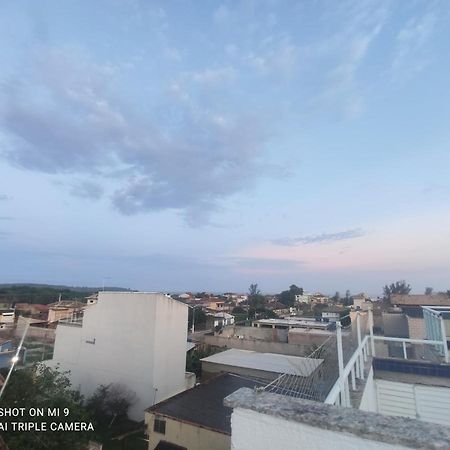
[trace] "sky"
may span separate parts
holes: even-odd
[[[288,0],[202,1],[77,0],[53,1],[3,0],[0,7],[0,282],[24,282],[92,286],[111,285],[151,291],[246,291],[255,282],[264,293],[277,293],[294,283],[308,291],[381,294],[383,284],[405,279],[418,294],[431,285],[436,291],[450,289],[450,9],[449,1]]]

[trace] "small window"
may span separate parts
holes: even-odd
[[[157,418],[155,418],[154,423],[154,432],[165,434],[166,422],[165,420]]]

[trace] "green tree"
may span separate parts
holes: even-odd
[[[96,423],[96,427],[97,431],[104,429],[110,428],[113,422],[117,419],[122,419],[127,418],[127,413],[130,407],[136,400],[135,394],[121,384],[112,383],[107,385],[100,385],[86,403],[86,407],[92,416]]]
[[[20,418],[20,422],[37,422],[36,418],[29,415],[30,408],[44,408],[44,410],[58,408],[62,411],[67,407],[70,412],[67,417],[62,414],[57,417],[46,418],[42,416],[42,422],[56,422],[60,423],[86,422],[90,421],[89,413],[82,403],[82,398],[78,392],[71,389],[71,384],[66,372],[61,372],[57,369],[52,369],[40,363],[30,368],[21,369],[13,372],[3,395],[1,402],[2,408],[8,408],[21,407],[25,408],[25,415]],[[3,432],[2,436],[10,449],[44,450],[77,450],[86,449],[88,440],[92,436],[92,432],[50,432],[40,432],[36,431],[24,432],[13,432],[10,425],[7,431]],[[4,417],[1,422],[17,422],[18,418],[14,417]]]
[[[188,328],[191,329],[192,325],[193,314],[195,314],[194,320],[195,322],[195,327],[196,329],[199,325],[200,326],[200,330],[205,324],[207,319],[206,313],[199,307],[195,307],[197,308],[190,308],[188,310]]]
[[[332,301],[335,303],[340,303],[340,293],[336,291],[335,295],[332,297]]]
[[[425,295],[432,295],[433,291],[433,288],[431,287],[426,287],[425,291]]]
[[[353,305],[354,301],[352,296],[351,295],[349,289],[348,291],[347,289],[346,294],[344,299],[342,299],[342,304],[345,306],[349,306]]]
[[[289,290],[283,291],[277,296],[280,302],[286,305],[287,306],[293,306],[295,302],[295,296],[298,295],[303,295],[304,291],[303,288],[299,287],[294,284],[289,287]]]
[[[406,295],[411,291],[411,288],[409,284],[408,284],[403,280],[395,282],[389,285],[385,285],[383,289],[384,295],[384,299],[388,301],[390,301],[392,296],[393,295],[397,294]]]
[[[250,285],[249,290],[248,303],[250,307],[255,309],[259,308],[263,308],[265,306],[266,300],[264,296],[263,296],[258,288],[258,286],[256,283]]]

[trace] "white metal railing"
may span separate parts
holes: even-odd
[[[357,328],[358,346],[344,368],[343,359],[341,329],[340,321],[336,323],[337,329],[337,347],[339,370],[339,377],[333,386],[325,399],[325,403],[330,404],[334,404],[342,406],[351,407],[350,394],[350,389],[356,391],[356,380],[364,380],[365,376],[365,364],[368,360],[369,356],[375,356],[375,341],[396,342],[401,342],[402,344],[404,359],[408,359],[406,344],[418,344],[434,346],[443,349],[445,363],[449,363],[446,337],[442,340],[426,340],[403,338],[380,336],[373,335],[373,320],[372,311],[369,311],[369,334],[361,339],[360,313],[358,313],[356,318]]]

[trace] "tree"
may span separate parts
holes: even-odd
[[[198,325],[203,325],[206,323],[207,317],[204,311],[199,307],[195,307],[195,308],[189,308],[188,313],[188,328],[190,329],[192,328],[192,324],[193,314],[195,314],[194,320],[195,324],[194,324],[196,329]]]
[[[395,282],[397,283],[391,283],[390,285],[386,285],[383,289],[384,295],[384,299],[390,301],[392,296],[393,295],[397,294],[406,295],[411,291],[411,288],[409,284],[408,284],[403,280],[399,281]]]
[[[347,290],[346,293],[345,297],[342,302],[342,303],[344,306],[348,306],[353,305],[354,301],[352,296],[351,295],[349,290]]]
[[[335,303],[340,303],[340,296],[339,292],[336,292],[334,296],[332,297],[332,301]]]
[[[431,287],[426,287],[425,291],[425,295],[432,295],[433,291],[433,288]]]
[[[256,309],[256,308],[260,308],[265,306],[266,301],[264,296],[263,296],[258,288],[258,286],[255,282],[255,284],[251,284],[249,288],[249,293],[248,302],[249,306]]]
[[[287,306],[293,306],[295,302],[295,296],[298,295],[303,295],[304,291],[303,288],[299,287],[294,284],[289,287],[289,290],[283,291],[278,295],[279,301]]]
[[[186,371],[195,373],[197,377],[201,377],[201,359],[207,357],[224,350],[217,347],[209,346],[200,346],[187,353],[186,358]]]
[[[126,418],[129,407],[135,402],[136,398],[135,394],[123,385],[118,383],[113,383],[106,385],[100,385],[94,393],[88,400],[86,406],[100,428],[110,428],[113,422],[119,418]]]
[[[70,413],[67,417],[62,414],[56,417],[51,417],[51,422],[65,423],[82,422],[90,422],[89,413],[82,403],[82,398],[78,392],[71,389],[71,384],[66,372],[61,372],[57,369],[53,369],[43,364],[37,364],[34,366],[13,372],[3,395],[1,404],[2,408],[24,407],[25,414],[19,418],[15,417],[3,417],[1,422],[39,422],[36,417],[29,416],[30,408],[44,408],[44,412],[49,409],[58,408],[62,411],[67,407]],[[88,440],[93,437],[91,432],[77,432],[65,431],[44,432],[32,431],[19,433],[10,431],[12,426],[8,426],[8,431],[2,432],[2,436],[10,449],[45,450],[77,450],[86,449]],[[42,422],[49,422],[46,417],[42,417]]]
[[[251,297],[255,295],[259,295],[261,293],[259,289],[258,288],[258,284],[256,283],[252,284],[251,284],[249,288],[249,297]]]

